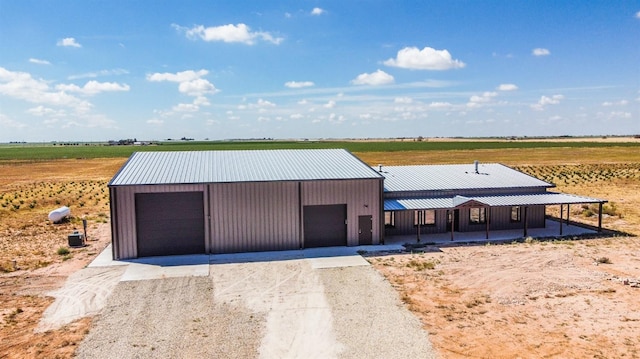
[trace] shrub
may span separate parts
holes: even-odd
[[[596,259],[596,262],[602,264],[610,264],[612,263],[610,259],[607,257],[600,257]]]
[[[59,255],[68,255],[70,252],[68,248],[64,247],[59,247],[56,253]]]
[[[436,263],[435,263],[431,261],[421,261],[413,259],[408,262],[406,266],[410,268],[412,268],[418,271],[421,271],[427,269],[431,270],[435,268]]]

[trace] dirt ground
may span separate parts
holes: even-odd
[[[394,254],[367,258],[397,289],[405,303],[421,318],[434,346],[443,358],[474,357],[603,357],[640,358],[640,290],[624,283],[626,279],[640,280],[640,243],[637,237],[619,237],[607,239],[552,242],[534,242],[498,246],[444,247],[422,254]],[[43,162],[0,163],[0,295],[0,358],[64,358],[73,356],[78,344],[91,328],[91,318],[78,320],[61,329],[39,333],[35,331],[44,311],[54,300],[47,294],[61,287],[68,276],[89,263],[110,241],[107,182],[126,159],[119,159],[66,160]],[[625,172],[594,184],[575,174],[575,180],[558,186],[558,190],[608,199],[617,205],[604,219],[604,227],[639,235],[640,226],[640,154],[614,148],[605,152],[580,153],[572,158],[575,163],[625,165]],[[556,149],[542,153],[527,151],[473,151],[473,158],[486,162],[500,162],[510,165],[566,166],[566,154]],[[471,158],[462,151],[443,153],[374,153],[356,154],[371,164],[451,163]],[[66,237],[73,229],[81,229],[81,219],[87,219],[89,239],[85,248],[68,248]],[[62,205],[71,206],[72,218],[66,223],[54,225],[46,221],[47,212]],[[585,216],[587,209],[572,206],[571,219],[594,224],[597,218]],[[626,171],[630,163],[634,172]]]
[[[626,284],[640,281],[640,240],[636,236],[604,239],[548,242],[535,242],[501,245],[437,248],[431,248],[428,253],[397,254],[368,257],[369,261],[397,288],[403,300],[421,319],[436,350],[446,358],[640,358],[640,288]]]
[[[70,248],[71,259],[53,262],[46,266],[34,269],[20,269],[10,272],[0,273],[0,349],[0,358],[67,358],[72,357],[76,347],[88,332],[91,324],[91,318],[84,318],[73,322],[59,329],[40,332],[37,329],[44,312],[55,299],[47,294],[59,288],[64,284],[67,277],[87,265],[101,251],[106,247],[110,240],[110,230],[109,225],[104,223],[90,227],[88,231],[90,235],[86,247],[76,248]]]

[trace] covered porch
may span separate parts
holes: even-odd
[[[404,233],[395,233],[391,229],[385,236],[385,243],[391,243],[401,237],[404,244],[412,237],[411,243],[425,242],[478,240],[478,241],[516,239],[526,237],[541,237],[560,236],[587,233],[582,231],[602,232],[602,207],[606,201],[598,199],[561,193],[545,192],[541,193],[512,195],[435,197],[411,198],[388,198],[384,200],[385,220],[395,217],[395,212],[408,213],[416,213],[416,219],[412,232],[405,226]],[[570,227],[570,205],[598,204],[598,225],[596,231],[574,225]],[[559,205],[560,212],[559,221],[545,220],[546,206]],[[431,227],[429,231],[424,231],[423,219],[425,211],[429,211]],[[465,219],[476,223],[472,226],[459,226],[459,217],[466,213]],[[446,211],[446,227],[442,220],[436,221],[436,211]],[[536,225],[532,225],[527,212],[538,208],[534,221]],[[511,219],[506,219],[504,215],[505,209],[511,211]],[[467,212],[474,209],[475,217],[471,218]],[[491,218],[498,213],[502,214],[494,220]]]

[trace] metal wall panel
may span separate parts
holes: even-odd
[[[137,248],[135,206],[135,193],[142,193],[181,192],[194,192],[198,191],[205,192],[207,187],[203,184],[189,184],[187,185],[118,186],[116,187],[111,187],[112,199],[112,205],[115,204],[114,209],[113,218],[115,218],[112,235],[114,246],[114,258],[119,259],[138,258]],[[208,243],[209,223],[205,220],[205,250],[209,251]],[[205,218],[208,218],[208,206],[206,202],[206,195],[204,207],[205,211]]]
[[[300,219],[298,191],[298,182],[264,182],[246,183],[218,183],[209,185],[211,224],[210,248],[212,253],[225,253],[276,250],[296,249],[300,248]]]
[[[316,205],[347,204],[347,244],[350,246],[355,246],[359,244],[358,221],[358,216],[363,215],[371,215],[373,219],[373,244],[379,244],[381,236],[380,225],[382,211],[380,197],[380,179],[368,179],[364,180],[334,180],[312,181],[301,182],[302,190],[302,205]]]
[[[404,211],[395,211],[395,227],[386,227],[386,235],[406,235],[417,234],[417,228],[414,224],[415,218],[415,210],[408,210]],[[436,225],[424,225],[420,226],[420,234],[430,234],[447,232],[447,225],[446,218],[447,210],[435,210],[435,215]]]

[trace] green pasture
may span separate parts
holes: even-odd
[[[636,147],[640,151],[640,143],[572,142],[559,142],[497,141],[454,141],[450,142],[430,141],[390,141],[384,142],[360,141],[233,141],[209,142],[162,142],[156,145],[140,146],[111,146],[99,144],[60,145],[46,144],[20,144],[0,145],[0,161],[9,161],[13,160],[24,161],[59,159],[105,158],[128,157],[134,152],[141,151],[183,151],[216,150],[295,149],[322,149],[343,148],[353,152],[386,152],[409,151],[440,151],[457,150],[512,149],[555,148],[598,148],[602,149],[610,147]]]

